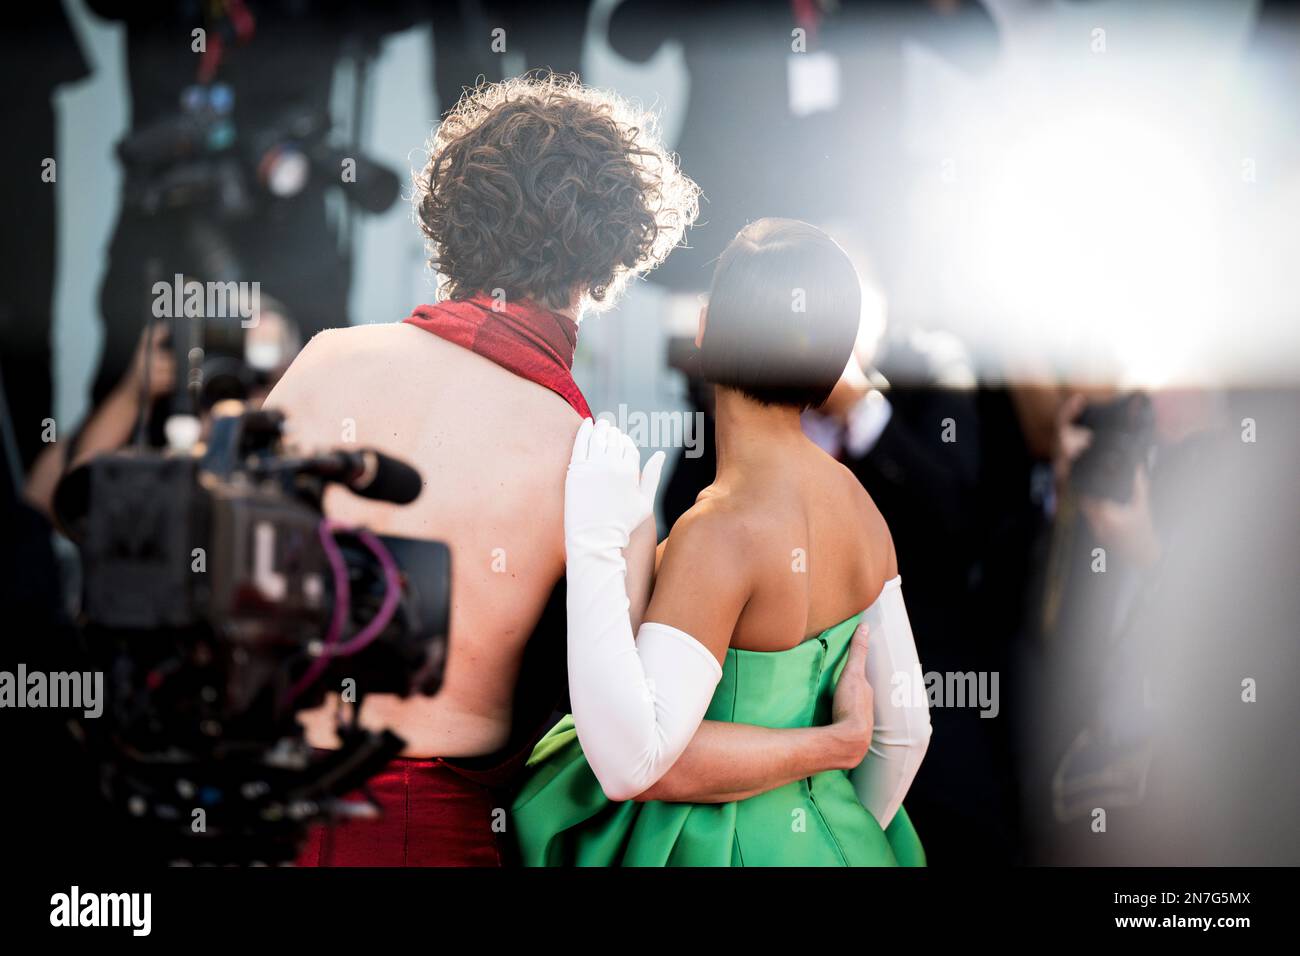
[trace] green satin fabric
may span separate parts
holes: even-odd
[[[605,797],[581,749],[571,715],[560,721],[537,745],[528,763],[528,776],[513,805],[513,829],[524,866],[924,866],[924,850],[904,810],[900,810],[884,832],[859,801],[845,771],[825,772],[736,803],[714,804],[611,802]],[[706,719],[790,729],[828,724],[834,690],[860,614],[785,652],[758,652],[729,649]]]

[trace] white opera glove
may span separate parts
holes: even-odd
[[[587,419],[578,431],[566,480],[565,509],[569,688],[576,730],[586,758],[608,798],[628,801],[658,782],[686,748],[703,719],[722,671],[717,659],[698,641],[673,626],[645,622],[634,639],[631,627],[624,554],[632,531],[651,515],[665,455],[656,452],[641,472],[637,445],[605,421],[594,424]]]
[[[887,582],[879,597],[862,617],[870,633],[866,664],[867,679],[874,691],[874,728],[868,756],[849,776],[863,805],[874,815],[882,829],[890,826],[925,758],[932,732],[924,680],[899,576]]]
[[[662,451],[655,453],[641,472],[639,450],[634,442],[604,419],[596,423],[587,418],[582,424],[576,436],[566,479],[565,500],[565,523],[566,553],[571,555],[574,550],[585,553],[626,548],[633,530],[651,515],[665,457]]]

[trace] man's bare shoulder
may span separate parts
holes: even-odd
[[[298,360],[310,364],[352,356],[369,351],[390,349],[399,343],[405,348],[431,336],[414,327],[401,323],[378,323],[328,329],[316,333],[299,354]]]
[[[546,388],[519,377],[487,359],[413,326],[397,323],[328,330],[315,335],[268,397],[267,406],[291,412],[306,432],[309,422],[320,422],[332,435],[341,414],[356,421],[358,433],[411,436],[408,456],[453,451],[486,468],[510,466],[509,484],[516,497],[530,487],[547,497],[562,488],[564,470],[581,417],[563,399]]]
[[[395,354],[399,339],[411,344],[407,334],[402,332],[403,326],[395,323],[326,329],[316,333],[299,352],[279,382],[271,398],[281,398],[299,386],[322,376],[336,376],[351,368],[359,368],[358,360],[368,356]],[[419,334],[419,330],[406,326],[407,331]]]

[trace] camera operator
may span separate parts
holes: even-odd
[[[102,452],[115,451],[129,444],[138,423],[157,400],[170,394],[175,387],[176,367],[165,323],[152,323],[140,335],[131,362],[125,374],[69,441],[48,443],[34,464],[23,494],[30,505],[49,518],[53,517],[53,502],[56,485],[66,471]]]
[[[1203,387],[1169,388],[1152,394],[1155,446],[1150,474],[1147,514],[1120,522],[1123,540],[1144,540],[1149,525],[1156,548],[1147,551],[1141,589],[1109,648],[1096,714],[1061,760],[1065,810],[1095,795],[1102,778],[1120,812],[1111,819],[1135,836],[1121,845],[1088,842],[1086,850],[1107,864],[1282,865],[1295,855],[1294,811],[1300,791],[1296,748],[1283,743],[1297,726],[1300,698],[1278,690],[1277,677],[1296,673],[1300,655],[1294,629],[1300,594],[1295,586],[1300,513],[1295,506],[1295,478],[1300,461],[1294,389],[1260,387],[1233,389]]]
[[[1287,435],[1259,450],[1249,432],[1256,418],[1290,421],[1295,400],[1263,391],[1239,395],[1200,387],[1114,395],[1111,389],[1087,389],[1063,399],[1057,412],[1054,468],[1059,490],[1044,611],[1044,715],[1036,743],[1039,787],[1049,787],[1055,826],[1040,834],[1042,861],[1117,865],[1163,862],[1175,848],[1180,862],[1229,864],[1245,849],[1224,822],[1249,812],[1261,830],[1273,829],[1294,785],[1286,755],[1254,753],[1238,741],[1270,738],[1260,729],[1267,720],[1289,720],[1280,701],[1265,711],[1243,706],[1242,677],[1285,668],[1277,660],[1294,657],[1294,643],[1278,629],[1295,600],[1280,568],[1294,548],[1294,517],[1277,509],[1282,462],[1295,446]],[[1280,785],[1240,792],[1223,770],[1236,762],[1254,760]],[[1117,844],[1074,835],[1092,833],[1077,824],[1103,806],[1129,837]],[[1194,792],[1186,814],[1170,815],[1162,809]]]
[[[125,23],[132,124],[119,150],[125,165],[123,204],[110,245],[100,301],[105,331],[103,352],[93,388],[94,402],[104,400],[124,374],[138,330],[154,304],[154,284],[182,273],[211,282],[258,282],[277,294],[301,320],[305,334],[346,325],[351,259],[338,217],[327,210],[329,189],[342,181],[338,158],[322,140],[330,131],[330,99],[336,67],[347,56],[364,65],[384,33],[410,25],[403,5],[236,0],[216,6],[177,5],[166,1],[90,0],[94,13]],[[350,152],[359,172],[344,194],[382,209],[396,197],[396,177]],[[311,143],[297,143],[303,125],[310,126]]]
[[[451,108],[463,92],[483,80],[491,82],[502,80],[512,65],[518,64],[520,73],[539,68],[562,74],[581,75],[584,45],[592,4],[591,0],[550,0],[544,8],[524,0],[446,0],[427,4],[432,22],[431,51],[433,59],[434,98],[441,113]],[[513,61],[494,48],[494,30],[504,30],[505,50],[519,58]]]
[[[1137,465],[1133,474],[1133,495],[1128,501],[1121,501],[1101,495],[1084,494],[1078,495],[1077,506],[1091,533],[1104,548],[1112,549],[1139,568],[1150,568],[1160,556],[1160,546],[1151,514],[1149,466],[1144,462]],[[1078,418],[1088,404],[1088,396],[1076,391],[1062,402],[1056,417],[1056,440],[1053,458],[1053,472],[1057,487],[1058,498],[1065,493],[1072,467],[1091,444],[1094,436],[1092,429],[1080,424]]]
[[[127,446],[142,428],[147,443],[152,437],[146,427],[155,417],[155,411],[175,392],[177,380],[177,357],[170,324],[159,320],[142,330],[127,372],[68,441],[49,443],[34,464],[23,494],[30,505],[52,519],[55,489],[60,479],[68,471],[102,453],[116,451]],[[199,439],[207,437],[212,407],[224,399],[236,399],[249,409],[258,409],[301,348],[301,334],[284,306],[265,295],[243,336],[238,355],[214,354],[198,371]]]

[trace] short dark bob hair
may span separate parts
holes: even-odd
[[[767,218],[755,221],[740,231],[719,258],[713,279],[699,359],[701,376],[715,385],[729,387],[761,403],[807,409],[825,402],[848,363],[859,329],[862,293],[858,276],[845,251],[821,229],[799,220]]]

